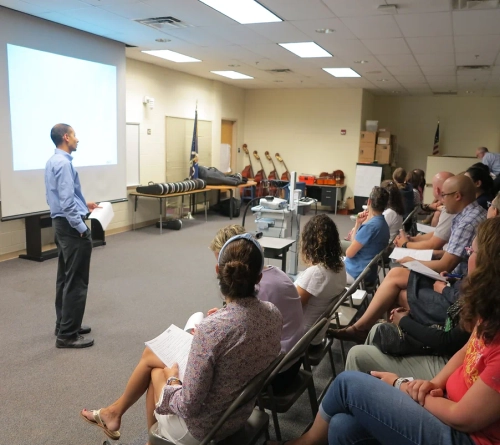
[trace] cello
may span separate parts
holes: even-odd
[[[285,171],[286,172],[282,173],[281,178],[282,181],[290,181],[290,174],[285,163],[283,159],[278,152],[275,155],[278,161],[282,163],[285,169]]]
[[[254,178],[254,179],[258,184],[256,190],[256,196],[259,197],[265,196],[268,194],[268,190],[267,185],[268,180],[261,161],[260,156],[259,156],[257,151],[255,149],[253,152],[254,157],[259,161],[261,169],[258,171]]]
[[[241,173],[242,177],[247,178],[252,178],[254,177],[250,154],[249,153],[247,144],[243,144],[242,148],[243,148],[244,153],[249,157],[249,165],[246,166]]]
[[[265,155],[269,162],[270,161],[273,167],[273,170],[268,174],[269,186],[269,193],[273,196],[277,195],[276,194],[277,188],[275,182],[273,185],[273,181],[276,181],[278,178],[278,174],[275,166],[269,151],[265,151]]]

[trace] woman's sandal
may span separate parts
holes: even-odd
[[[102,429],[105,434],[112,440],[119,440],[121,436],[120,431],[113,431],[107,428],[105,423],[101,420],[100,413],[101,409],[97,410],[92,410],[91,412],[93,416],[94,420],[89,419],[83,415],[83,410],[79,415],[87,422],[91,424],[95,425]]]

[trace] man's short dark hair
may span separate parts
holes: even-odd
[[[72,128],[70,125],[59,123],[54,126],[51,130],[51,132],[50,136],[52,140],[56,147],[58,147],[62,144],[64,135],[69,133]]]

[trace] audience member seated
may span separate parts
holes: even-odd
[[[406,183],[407,172],[402,168],[397,168],[393,173],[393,179],[397,185],[400,190],[402,195],[405,212],[402,218],[406,219],[408,215],[412,212],[415,206],[413,189],[412,185]]]
[[[472,166],[466,171],[465,175],[471,178],[476,188],[476,199],[478,203],[482,207],[486,210],[488,209],[488,202],[492,201],[494,196],[493,191],[494,186],[493,181],[489,173],[486,169]]]
[[[403,233],[401,234],[395,239],[394,244],[398,247],[404,247],[414,249],[423,249],[442,250],[443,248],[450,238],[452,221],[454,217],[454,215],[447,212],[444,206],[440,214],[438,223],[434,232],[432,232],[411,237]],[[454,175],[449,172],[440,172],[435,175],[432,182],[434,199],[442,205],[441,197],[443,184],[446,180]]]
[[[488,218],[492,218],[500,216],[500,192],[498,192],[498,193],[491,203],[488,209],[487,216]]]
[[[305,332],[315,324],[331,302],[339,297],[346,287],[346,274],[342,256],[338,231],[336,225],[328,215],[322,214],[313,217],[308,221],[303,230],[301,236],[300,250],[302,259],[307,269],[299,275],[295,283],[303,307]],[[320,344],[326,333],[327,326],[312,340],[312,345]]]
[[[142,357],[132,374],[122,395],[112,405],[97,411],[81,410],[81,416],[88,422],[98,426],[112,439],[118,440],[122,415],[146,393],[146,408],[148,429],[158,420],[158,433],[173,443],[188,445],[197,445],[211,429],[249,381],[268,366],[280,352],[280,340],[283,322],[279,310],[271,303],[259,301],[256,297],[257,285],[262,277],[264,258],[260,245],[247,233],[229,239],[221,249],[218,262],[215,268],[221,291],[227,303],[226,307],[207,317],[199,324],[193,338],[183,382],[179,381],[179,370],[176,364],[169,368],[147,347],[144,351]],[[253,410],[255,401],[251,400],[225,423],[216,436],[216,440],[220,440],[235,432],[242,427]]]
[[[348,328],[332,330],[332,335],[342,340],[349,340],[361,343],[365,341],[369,331],[379,318],[394,307],[405,307],[414,313],[421,310],[428,318],[428,324],[442,324],[446,318],[447,308],[456,301],[449,301],[444,298],[436,298],[433,291],[434,285],[433,280],[402,267],[391,269],[379,287],[366,311],[358,321]],[[450,240],[445,249],[444,254],[439,260],[423,261],[421,263],[438,272],[452,271],[452,273],[463,276],[467,274],[466,248],[471,246],[477,226],[486,218],[486,212],[475,200],[475,189],[471,179],[463,175],[458,175],[447,179],[443,185],[443,191],[442,195],[447,211],[452,214],[456,214],[452,224]],[[404,262],[414,259],[406,257],[399,261]]]
[[[265,267],[262,272],[262,278],[259,283],[258,288],[257,298],[262,301],[266,301],[275,305],[281,313],[283,318],[283,328],[281,334],[281,350],[287,354],[302,337],[304,333],[304,319],[301,298],[298,293],[296,288],[288,275],[279,268],[270,265]],[[240,225],[229,225],[219,230],[210,244],[209,248],[213,251],[217,259],[220,251],[225,243],[234,236],[246,233],[245,228]],[[273,381],[272,385],[275,392],[280,392],[290,385],[300,370],[301,360],[299,360],[282,371],[278,375]],[[207,316],[217,312],[218,308],[209,309]]]
[[[354,371],[343,372],[333,382],[323,400],[313,425],[302,437],[287,442],[287,445],[357,444],[418,445],[436,444],[459,445],[490,445],[500,443],[500,336],[500,265],[498,247],[495,260],[488,256],[489,251],[482,250],[480,242],[476,268],[467,279],[462,290],[463,305],[460,316],[463,328],[472,333],[467,344],[456,353],[436,376],[430,380],[412,380],[412,376],[405,374],[400,379],[396,373],[371,371],[371,375]],[[500,227],[497,221],[488,221],[486,232],[493,233],[489,228],[495,225],[496,234],[500,231]]]
[[[488,167],[490,172],[494,177],[494,193],[498,193],[500,190],[500,153],[490,153],[486,147],[480,147],[476,149],[476,158],[480,159],[482,163]]]
[[[345,369],[364,372],[377,371],[387,371],[402,375],[410,375],[416,378],[427,380],[434,378],[454,354],[459,351],[468,340],[470,336],[458,322],[463,300],[459,299],[448,308],[448,316],[444,326],[425,324],[426,320],[420,320],[418,311],[416,315],[404,308],[394,309],[391,314],[391,320],[393,324],[399,327],[400,335],[392,335],[397,330],[388,323],[377,324],[372,328],[364,345],[353,346],[348,353]],[[478,234],[469,250],[468,269],[471,285],[478,285],[472,281],[477,277],[472,273],[476,267],[477,251],[483,251],[482,259],[489,263],[495,258],[500,257],[500,219],[489,219],[478,226]],[[455,300],[462,285],[462,280],[454,282],[451,287],[440,281],[435,281],[433,291],[437,299],[441,297],[449,301]],[[399,351],[397,356],[390,351]],[[410,351],[405,354],[404,349]]]
[[[406,177],[406,183],[410,185],[412,187],[414,196],[414,207],[418,206],[422,203],[422,199],[420,194],[419,187],[421,184],[421,178],[419,174],[414,170],[410,172],[409,172]]]
[[[389,192],[389,201],[386,209],[384,210],[383,215],[389,227],[390,235],[390,239],[393,239],[399,232],[402,228],[404,210],[404,206],[401,193],[396,184],[392,181],[386,180],[381,183],[381,187],[385,189]]]
[[[426,180],[424,171],[420,169],[414,169],[413,172],[414,173],[419,176],[419,183],[417,188],[419,192],[420,196],[420,202],[423,202],[423,196],[426,185]]]
[[[370,195],[368,202],[368,211],[366,216],[357,218],[355,223],[353,241],[346,251],[345,263],[347,275],[347,283],[352,284],[374,257],[387,247],[390,234],[389,227],[382,214],[387,207],[389,200],[389,193],[386,189],[379,187],[374,187]],[[367,276],[367,281],[372,282],[376,280],[376,267],[373,272]]]

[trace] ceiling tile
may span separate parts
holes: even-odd
[[[32,4],[37,7],[42,8],[53,11],[61,11],[69,9],[77,9],[89,7],[90,5],[86,3],[79,0],[22,0],[27,3]],[[130,0],[133,1],[140,1],[138,0]]]
[[[309,0],[305,1],[299,0],[260,0],[259,2],[281,18],[288,21],[293,20],[299,20],[320,19],[330,17],[336,17],[330,9],[325,6],[321,0]]]
[[[454,35],[500,35],[500,9],[494,9],[492,10],[481,10],[453,11],[453,23]]]
[[[426,76],[426,78],[428,82],[431,87],[435,86],[446,85],[452,85],[456,87],[457,80],[456,82],[456,76]]]
[[[281,22],[279,23],[272,23],[252,24],[244,25],[255,32],[266,37],[270,40],[276,43],[283,43],[302,42],[311,41],[311,39],[306,35],[291,24],[286,22]]]
[[[387,14],[388,13],[377,9],[382,2],[379,0],[323,0],[324,3],[334,12],[336,16],[341,17],[377,15]]]
[[[401,33],[392,15],[379,15],[381,16],[358,17],[346,17],[341,20],[359,39],[377,39],[402,37]]]
[[[412,65],[416,66],[417,63],[412,55],[381,55],[376,58],[381,62],[383,66],[387,67],[396,66],[408,66]]]
[[[417,75],[422,74],[422,72],[419,66],[414,65],[406,66],[402,65],[404,66],[392,66],[387,68],[390,73],[396,76],[401,75]]]
[[[395,15],[394,17],[402,32],[405,37],[424,37],[453,35],[452,26],[451,13],[443,12],[436,13]]]
[[[451,36],[442,36],[438,37],[409,37],[405,39],[407,43],[414,54],[433,54],[452,53],[454,52],[453,37]]]
[[[497,53],[484,53],[480,54],[474,53],[457,53],[455,56],[457,66],[464,65],[493,65],[497,56]]]
[[[251,29],[243,25],[233,25],[229,26],[209,27],[203,27],[203,31],[209,32],[209,34],[217,36],[236,45],[249,44],[271,43],[271,41],[267,39],[262,35],[255,32]]]
[[[425,76],[426,75],[456,75],[456,66],[434,66],[428,65],[430,66],[423,65],[425,66],[421,66],[421,69]]]
[[[415,57],[421,67],[426,66],[450,66],[455,65],[455,58],[453,54],[415,54]]]
[[[410,54],[411,52],[403,38],[394,38],[392,39],[372,39],[362,40],[362,43],[375,55],[405,54]]]
[[[344,39],[355,39],[356,37],[339,18],[325,18],[324,19],[308,20],[296,20],[288,22],[293,25],[307,35],[313,38],[313,40],[319,43],[321,40]],[[325,34],[317,33],[316,29],[334,29],[335,33]]]
[[[477,54],[490,53],[498,53],[500,50],[500,35],[487,35],[465,36],[454,36],[455,51],[458,53],[473,53]]]
[[[395,76],[396,80],[401,83],[410,83],[415,84],[422,83],[426,83],[426,79],[425,79],[424,75],[397,75],[399,76]]]
[[[123,4],[110,4],[106,3],[99,7],[102,9],[120,16],[131,20],[138,19],[142,19],[151,17],[155,17],[157,12],[152,6],[145,4],[141,2],[133,2],[135,3]]]
[[[368,48],[365,47],[361,41],[356,39],[342,40],[338,39],[326,41],[326,39],[321,41],[321,46],[335,56],[340,56],[347,59],[352,60],[367,59],[367,55],[368,56],[372,55]],[[319,40],[317,44],[320,44]]]
[[[449,0],[399,0],[396,2],[398,10],[397,8],[398,14],[419,13],[440,12],[451,11],[451,4]]]
[[[230,39],[226,39],[217,36],[208,32],[206,28],[202,27],[197,27],[193,28],[188,28],[168,30],[168,34],[183,40],[190,43],[201,46],[220,46],[229,45],[232,43]]]

